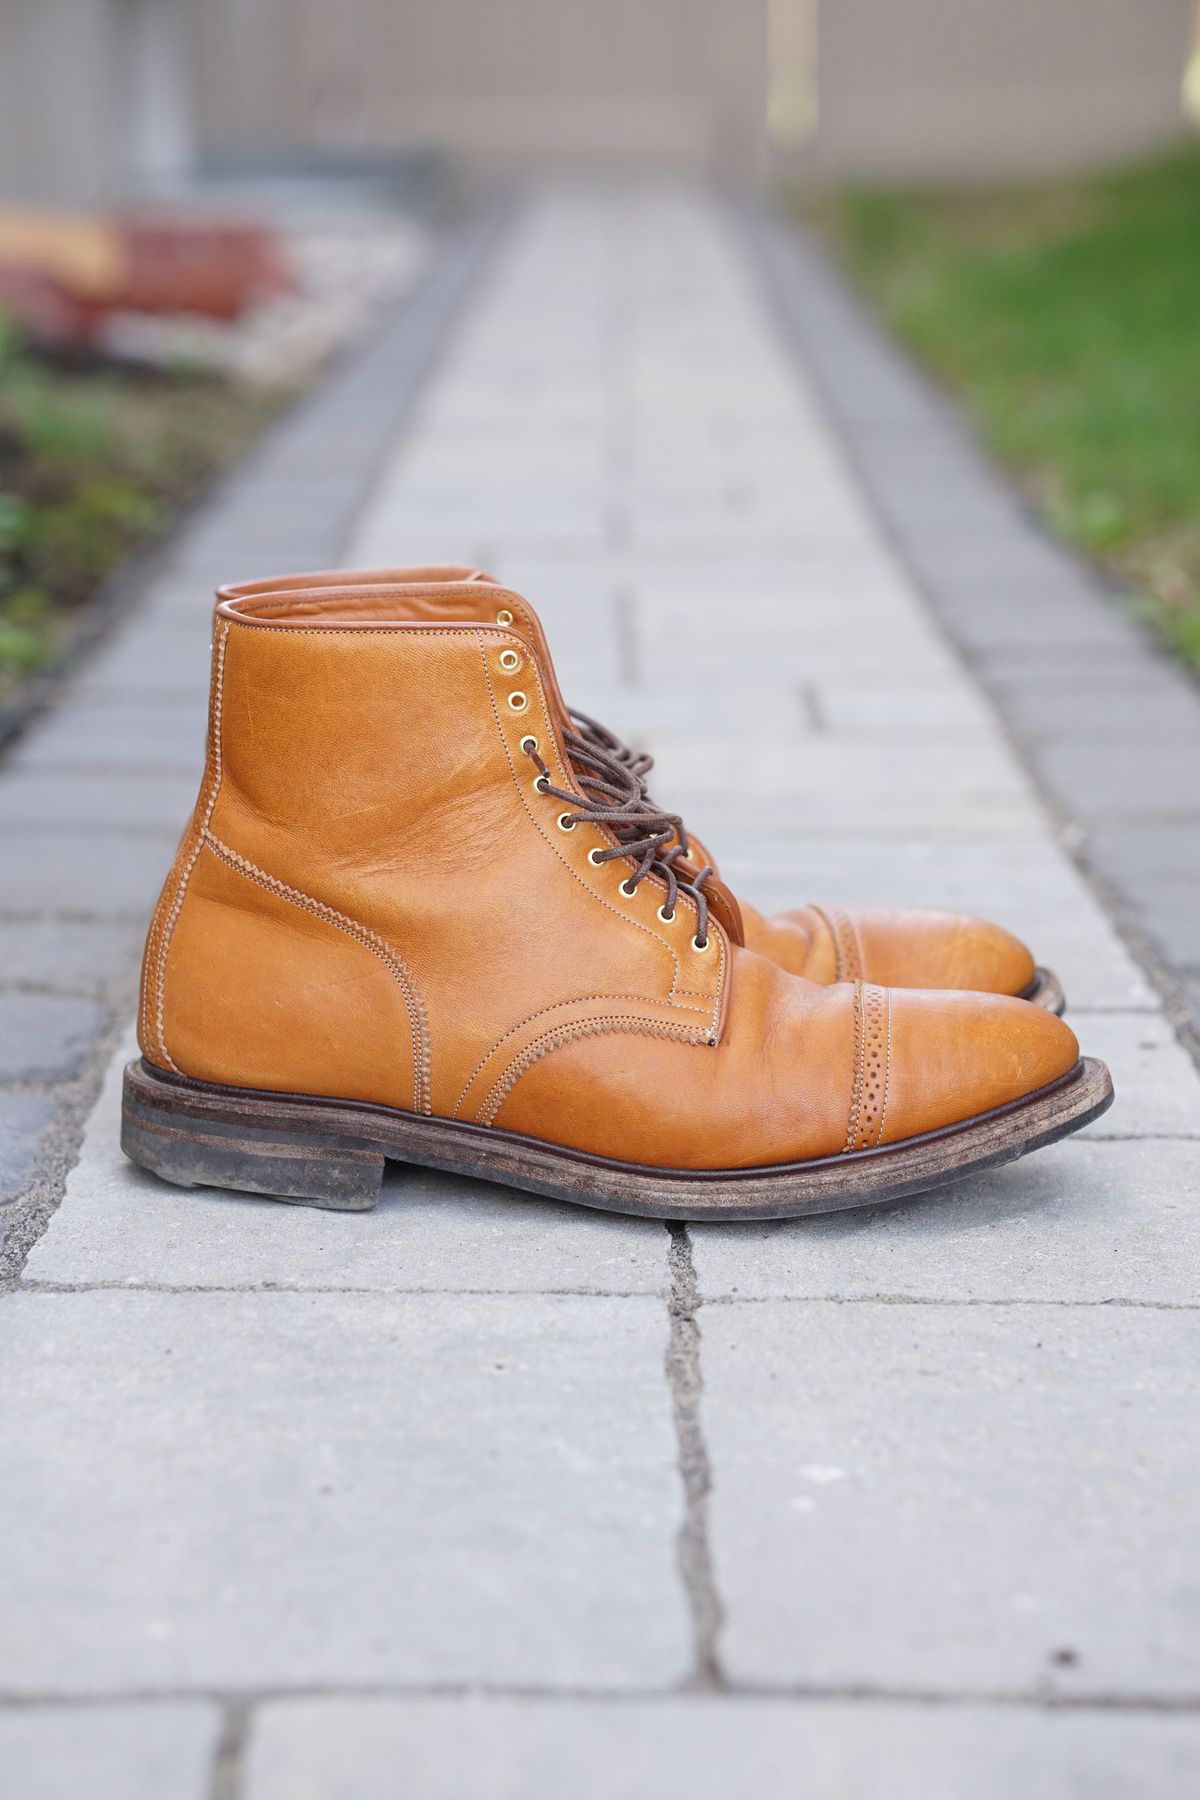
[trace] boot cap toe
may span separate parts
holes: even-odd
[[[900,990],[890,993],[888,1060],[889,1106],[878,1142],[892,1142],[965,1121],[1030,1096],[1071,1072],[1079,1058],[1079,1044],[1072,1030],[1058,1017],[1021,999],[973,992]]]

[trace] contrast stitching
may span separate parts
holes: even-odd
[[[200,828],[174,897],[159,946],[156,968],[156,1024],[158,1047],[164,1060],[172,1070],[179,1072],[167,1049],[165,1041],[165,986],[166,964],[175,928],[192,874],[201,851],[215,807],[222,780],[222,738],[223,684],[228,628],[227,624],[220,630],[214,675],[211,721],[212,783]]]
[[[853,913],[839,913],[839,917],[843,918],[852,938],[854,949],[854,971],[857,976],[867,980],[866,960],[856,919]]]
[[[886,989],[885,1057],[884,1093],[878,1131],[874,1140],[876,1145],[882,1142],[890,1098],[890,1043],[892,1000],[892,989]]]
[[[528,803],[515,770],[496,703],[487,658],[488,642],[505,642],[512,635],[503,629],[464,623],[456,626],[403,626],[405,637],[461,639],[473,628],[479,645],[489,700],[513,783],[523,808],[534,827],[584,891],[618,919],[646,933],[652,941],[666,949],[673,960],[674,975],[667,1003],[675,1006],[680,964],[671,942],[641,922],[618,910],[587,884],[540,826]],[[299,627],[254,624],[251,617],[240,617],[222,624],[222,660],[225,636],[233,622],[250,631],[257,630],[278,635],[305,636],[316,630],[353,639],[368,637],[396,637],[396,627],[343,627],[318,625]],[[709,1037],[715,1040],[728,962],[723,933],[717,929],[718,963]],[[557,737],[536,656],[529,660],[547,728],[557,753]],[[211,807],[203,825],[206,832],[211,812]],[[559,772],[563,773],[561,756],[557,756]],[[704,990],[688,990],[698,998]],[[701,1009],[681,1006],[681,1010],[697,1011]]]
[[[518,1022],[502,1034],[480,1058],[468,1077],[451,1115],[456,1117],[472,1086],[487,1064],[507,1042],[535,1020],[555,1011],[568,1007],[600,1003],[612,1004],[621,1000],[637,1004],[669,1004],[665,1002],[654,1003],[644,994],[619,994],[605,993],[575,996],[541,1007]],[[699,1013],[707,1009],[679,1008]]]
[[[414,1076],[414,1111],[429,1113],[431,1084],[427,1018],[423,1002],[410,970],[390,944],[372,929],[271,875],[241,855],[207,830],[203,842],[225,863],[266,890],[289,901],[335,927],[367,949],[387,967],[399,986],[409,1017],[412,1040]]]
[[[487,657],[485,640],[481,629],[479,636],[481,659],[491,707],[508,767],[523,809],[544,841],[571,875],[589,896],[622,922],[644,932],[656,944],[666,949],[671,957],[674,971],[668,1001],[673,1002],[680,975],[679,959],[673,947],[667,939],[627,913],[621,912],[588,884],[541,826],[529,805],[515,770],[496,703]],[[530,660],[545,720],[545,727],[557,744],[551,725],[551,717],[536,661]],[[558,771],[566,781],[566,774],[559,756]]]
[[[323,591],[318,598],[300,599],[299,593],[280,599],[267,600],[260,596],[249,596],[255,609],[250,613],[237,612],[238,623],[252,624],[261,617],[276,617],[282,614],[315,614],[344,603],[377,601],[381,588],[387,590],[388,583],[347,583]],[[453,607],[460,603],[464,608],[463,624],[488,626],[512,634],[512,627],[494,626],[493,621],[466,615],[465,610],[485,590],[494,607],[494,595],[503,590],[475,588],[469,592],[467,583],[429,583],[430,586],[453,586],[454,594],[420,595],[410,599],[408,604]],[[529,616],[512,607],[515,622],[519,616],[523,627],[529,627]],[[389,630],[394,627],[385,623],[374,626],[377,631]],[[349,627],[332,625],[328,629],[349,631]],[[406,626],[411,621],[398,619],[393,625]],[[239,608],[243,597],[235,596],[233,604]],[[533,635],[527,628],[524,636]],[[356,627],[355,635],[361,634]]]
[[[856,987],[855,1079],[846,1140],[842,1149],[847,1152],[874,1147],[880,1142],[887,1109],[890,1080],[890,990],[859,982]]]
[[[476,1123],[490,1127],[511,1090],[523,1074],[545,1055],[569,1042],[592,1036],[610,1033],[643,1034],[697,1044],[706,1042],[689,1028],[643,1018],[611,1016],[567,1024],[533,1041],[494,1083],[476,1116]]]
[[[814,906],[812,910],[821,918],[832,940],[835,954],[835,980],[858,980],[863,977],[864,971],[860,940],[852,917],[842,909],[834,907]]]
[[[479,630],[481,657],[491,705],[511,774],[523,807],[538,831],[588,893],[625,924],[632,924],[649,935],[654,943],[663,945],[671,953],[675,972],[668,998],[668,1004],[678,1005],[680,970],[678,956],[667,938],[612,906],[581,878],[538,824],[529,806],[514,767],[496,705],[484,640],[484,632]],[[715,930],[718,949],[718,965],[711,1016],[711,1035],[714,1039],[719,1018],[727,963],[727,952],[723,932]],[[530,663],[546,723],[556,754],[559,750],[552,712],[547,700],[536,656],[531,656]],[[556,757],[559,775],[567,776],[560,753]],[[705,995],[704,989],[681,990],[697,998]],[[699,1008],[681,1007],[682,1010],[699,1011]],[[685,904],[694,909],[694,902],[687,900]]]
[[[161,892],[153,913],[146,941],[139,1008],[139,1016],[143,1043],[152,1044],[150,1024],[150,1012],[151,1000],[157,989],[157,958],[161,935],[162,924],[172,886],[173,865]]]
[[[456,625],[444,626],[411,625],[406,623],[388,626],[329,626],[319,623],[302,626],[260,625],[254,617],[240,615],[226,621],[226,628],[236,624],[250,631],[268,634],[309,637],[318,632],[327,635],[340,635],[355,640],[370,637],[408,638],[415,637],[446,637],[462,639],[471,631],[481,634],[487,630],[495,641],[507,642],[514,634],[505,628],[481,626],[477,621],[465,620]]]
[[[843,1146],[843,1153],[851,1150],[857,1137],[862,1077],[862,1055],[861,984],[856,982],[854,998],[854,1037],[852,1089],[846,1136]]]
[[[619,912],[585,883],[547,834],[542,831],[526,800],[512,763],[495,700],[486,654],[487,642],[506,642],[511,635],[503,629],[475,625],[473,629],[478,640],[491,705],[510,771],[523,808],[539,833],[584,890],[618,918],[644,932],[671,955],[675,971],[668,1002],[674,1005],[679,975],[678,957],[669,941],[639,921]],[[356,639],[368,636],[395,637],[397,627],[366,627],[352,628],[318,625],[299,627],[254,624],[249,616],[232,620],[246,629],[284,635],[305,636],[315,630]],[[473,627],[466,622],[460,625],[448,627],[405,626],[401,628],[407,637],[436,637],[460,639]],[[717,930],[719,960],[712,1014],[712,1030],[714,1035],[719,1017],[727,964],[727,957],[723,934]],[[551,723],[552,718],[536,657],[531,655],[530,661],[548,731],[557,750],[557,739]],[[699,997],[704,990],[686,990]],[[561,757],[558,757],[559,772],[563,773]]]

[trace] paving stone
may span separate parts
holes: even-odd
[[[959,683],[951,685],[942,680],[897,680],[891,675],[860,674],[839,676],[827,673],[803,686],[821,729],[831,734],[852,733],[860,740],[916,735],[924,741],[935,739],[955,742],[978,739],[996,740],[999,732],[985,699]]]
[[[1200,887],[1200,826],[1189,820],[1101,826],[1089,831],[1087,842],[1088,855],[1121,892],[1167,961],[1185,969],[1200,967],[1200,906],[1196,905]]]
[[[632,1800],[796,1800],[944,1800],[1068,1800],[1120,1800],[1139,1792],[1163,1800],[1192,1800],[1200,1770],[1200,1722],[1193,1718],[1067,1712],[970,1704],[944,1708],[859,1700],[700,1698],[602,1702],[471,1698],[319,1699],[269,1703],[257,1712],[248,1749],[246,1800],[394,1800],[398,1769],[408,1790],[426,1800],[455,1800],[482,1791],[495,1800]]]
[[[1159,1140],[1092,1143],[1080,1138],[904,1203],[812,1219],[730,1227],[691,1227],[700,1292],[707,1298],[901,1298],[946,1301],[1156,1302],[1195,1306],[1200,1297],[1200,1146],[1189,1140],[1166,1144]]]
[[[1188,1051],[1179,1044],[1168,1021],[1161,1015],[1108,1015],[1092,1012],[1080,1028],[1086,1039],[1086,1051],[1107,1061],[1112,1071],[1116,1095],[1111,1111],[1085,1130],[1085,1136],[1103,1138],[1131,1135],[1200,1138],[1200,1072]]]
[[[700,744],[657,743],[655,792],[703,835],[714,835],[704,821],[717,814],[744,825],[755,822],[765,841],[776,841],[784,857],[790,837],[800,845],[812,831],[836,831],[870,838],[962,835],[1027,836],[1040,823],[1033,799],[1018,786],[1013,775],[974,745],[955,746],[960,783],[950,778],[943,751],[912,750],[883,758],[869,746],[845,747],[814,736],[794,759],[796,779],[789,781],[787,768],[759,758],[750,771],[744,765],[719,767],[710,747],[700,758]]]
[[[988,686],[1001,700],[1007,719],[1019,729],[1023,740],[1035,743],[1058,741],[1091,744],[1093,757],[1103,770],[1107,749],[1114,742],[1152,742],[1158,757],[1194,750],[1200,730],[1200,694],[1180,672],[1168,669],[1147,650],[1141,667],[1100,663],[1091,668],[1074,668],[1068,682],[1056,666],[1044,670],[1006,669],[1000,677],[987,673]]]
[[[56,1113],[56,1104],[52,1096],[31,1092],[0,1092],[0,1206],[12,1201],[26,1189],[34,1171],[41,1142]]]
[[[0,1769],[7,1771],[3,1782],[6,1800],[114,1800],[207,1800],[220,1732],[220,1715],[217,1707],[201,1701],[93,1706],[51,1705],[0,1711]]]
[[[126,773],[94,773],[84,770],[70,772],[38,768],[9,770],[0,785],[0,828],[17,827],[85,828],[96,831],[148,832],[161,834],[170,850],[181,834],[195,802],[199,773],[161,774],[152,769]]]
[[[1200,1037],[1200,978],[1189,976],[1182,982],[1182,997],[1189,1014],[1193,1029]]]
[[[134,705],[124,696],[81,696],[52,714],[19,742],[10,764],[17,769],[171,768],[199,774],[204,754],[205,710],[188,699],[143,700]]]
[[[289,566],[300,568],[323,568],[334,562],[335,541],[322,534],[298,536],[287,546],[282,542],[239,549],[222,548],[191,553],[181,549],[171,560],[164,571],[172,582],[191,583],[199,590],[211,593],[218,585],[233,580],[259,580],[278,573]],[[370,480],[370,467],[363,467],[362,474],[364,485]],[[330,445],[324,453],[328,459],[337,453]]]
[[[1099,742],[1084,739],[1042,743],[1037,752],[1037,765],[1043,780],[1065,813],[1086,823],[1128,820],[1139,824],[1149,815],[1188,815],[1193,833],[1200,839],[1200,812],[1198,808],[1197,771],[1200,767],[1200,720],[1182,740],[1165,742],[1155,734],[1151,706],[1145,734],[1128,731]]]
[[[767,829],[755,837],[736,825],[714,840],[724,876],[763,910],[778,910],[814,899],[849,905],[925,906],[965,912],[1000,922],[1027,941],[1037,959],[1057,971],[1064,984],[1072,1017],[1079,1008],[1157,1008],[1158,1001],[1070,860],[1048,838],[984,840],[971,836],[908,838],[784,833]]]
[[[1200,1313],[1134,1308],[925,1306],[766,1301],[703,1311],[704,1421],[713,1472],[711,1524],[716,1580],[726,1608],[723,1660],[734,1681],[943,1692],[1178,1697],[1195,1694],[1200,1667],[1193,1598],[1200,1575],[1200,1548],[1179,1523],[1194,1485]]]
[[[121,1073],[136,1046],[129,1040],[111,1066],[60,1207],[25,1267],[29,1279],[71,1283],[163,1284],[174,1287],[315,1287],[407,1292],[473,1290],[663,1293],[669,1286],[667,1232],[662,1225],[558,1205],[494,1186],[391,1165],[379,1209],[366,1216],[295,1207],[212,1190],[180,1190],[132,1166],[119,1147]]]
[[[155,1294],[111,1292],[9,1295],[0,1311],[5,1363],[25,1371],[0,1399],[0,1430],[7,1448],[0,1531],[23,1542],[7,1584],[0,1685],[13,1694],[322,1684],[492,1682],[614,1688],[676,1684],[689,1664],[688,1626],[673,1558],[681,1505],[664,1365],[666,1310],[656,1299],[453,1296]]]
[[[6,833],[5,856],[0,866],[0,913],[57,912],[96,919],[125,915],[147,921],[171,862],[174,843],[164,835],[86,831],[9,829]]]
[[[67,1078],[79,1072],[109,1020],[108,1009],[96,1000],[78,996],[0,991],[0,1080],[48,1081]]]
[[[177,699],[196,707],[202,720],[206,714],[210,672],[209,635],[211,628],[207,618],[201,623],[166,623],[152,630],[149,626],[118,646],[110,646],[82,671],[75,690],[83,696],[135,695]]]
[[[1006,818],[1020,809],[1036,820],[1029,791],[1010,757],[997,744],[977,743],[958,745],[949,757],[944,746],[904,738],[889,744],[886,756],[874,744],[817,737],[795,758],[780,758],[774,768],[756,761],[752,773],[741,759],[696,730],[690,738],[657,736],[653,741],[658,767],[655,784],[666,795],[697,788],[715,794],[726,788],[740,793],[750,787],[798,813],[801,808],[854,830],[863,810],[886,810],[897,822],[941,808],[948,810],[974,806],[980,814],[975,830],[982,836],[989,832],[994,812]]]
[[[0,983],[22,983],[71,989],[127,979],[141,953],[144,934],[136,925],[49,920],[0,920]]]

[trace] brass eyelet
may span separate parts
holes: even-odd
[[[557,822],[559,829],[565,832],[569,832],[575,829],[577,821],[569,814],[565,812],[558,815]]]
[[[624,897],[631,899],[636,897],[637,889],[631,885],[629,880],[627,879],[621,882],[619,890]]]
[[[513,672],[519,668],[521,660],[519,654],[511,648],[507,648],[501,651],[498,659],[500,667],[507,672]]]
[[[548,782],[547,777],[539,773],[535,777],[532,784],[534,788],[538,793],[543,795],[548,792]]]
[[[601,866],[604,859],[604,852],[594,848],[588,854],[588,860],[591,865],[596,867]]]
[[[496,623],[502,626],[510,626],[513,622],[513,615],[511,611],[507,609],[501,609],[496,616]]]
[[[529,734],[522,738],[520,742],[520,748],[523,753],[528,754],[539,749],[539,741],[536,736]]]
[[[508,694],[508,705],[511,711],[518,714],[523,713],[528,705],[527,695],[518,690]]]
[[[694,937],[692,941],[692,947],[698,953],[702,954],[707,952],[711,946],[712,939],[709,937],[702,941],[698,937]]]
[[[673,922],[675,917],[674,911],[668,912],[664,906],[660,906],[657,910],[657,916],[660,921],[668,924]]]

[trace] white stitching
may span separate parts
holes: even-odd
[[[699,1045],[707,1041],[684,1026],[674,1026],[660,1021],[615,1015],[566,1024],[533,1041],[495,1081],[476,1114],[476,1123],[490,1127],[515,1084],[537,1061],[555,1049],[586,1037],[611,1033],[644,1034]]]
[[[399,986],[409,1016],[413,1053],[413,1110],[428,1114],[431,1110],[427,1019],[423,1002],[410,970],[390,944],[370,928],[309,895],[272,876],[241,855],[207,830],[203,842],[219,859],[268,891],[291,902],[337,928],[370,951],[386,966]]]
[[[678,956],[669,940],[641,922],[619,911],[587,884],[539,825],[529,806],[514,768],[495,699],[487,658],[484,630],[478,629],[481,658],[490,703],[512,778],[523,808],[538,832],[588,894],[625,924],[631,924],[668,950],[672,958],[674,975],[666,1003],[680,1006],[681,1010],[698,1011],[702,1009],[684,1006],[679,999],[680,966]],[[558,773],[567,779],[550,708],[547,701],[536,656],[531,655],[530,660],[547,730],[556,754]],[[726,969],[726,948],[723,932],[716,930],[719,959],[711,1018],[710,1034],[715,1038]],[[704,989],[688,989],[683,991],[696,997],[706,996]]]
[[[500,1051],[506,1042],[535,1020],[555,1011],[568,1007],[598,1003],[613,1004],[622,1000],[638,1004],[674,1004],[665,1001],[657,1002],[645,994],[619,994],[605,993],[573,996],[537,1009],[504,1032],[480,1058],[468,1078],[450,1116],[456,1117],[472,1086],[489,1061]],[[700,1008],[678,1008],[699,1013],[708,1011]]]
[[[190,880],[201,850],[214,810],[222,779],[222,721],[224,668],[229,627],[225,624],[220,631],[214,674],[211,723],[212,748],[212,786],[196,841],[186,864],[169,912],[159,946],[156,969],[156,1025],[159,1051],[171,1070],[179,1071],[167,1049],[165,1041],[165,981],[167,960],[174,932]]]
[[[539,835],[585,892],[624,924],[631,925],[648,935],[653,943],[667,950],[671,957],[674,972],[667,1003],[673,1001],[680,974],[679,959],[671,943],[648,926],[616,908],[588,884],[541,826],[529,805],[516,774],[495,699],[487,658],[483,630],[478,630],[481,658],[491,708],[501,739],[507,765],[522,806]],[[542,708],[545,728],[550,735],[557,753],[558,745],[536,660],[530,659]],[[559,755],[557,771],[565,783],[568,778]]]

